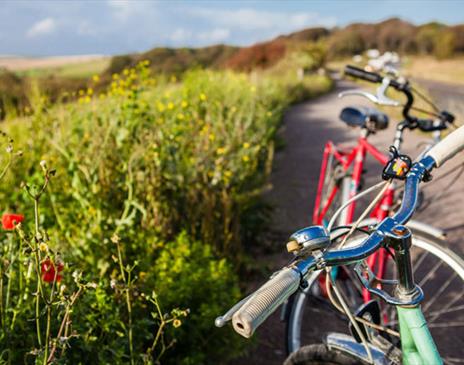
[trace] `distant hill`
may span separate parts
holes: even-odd
[[[107,70],[108,74],[121,71],[126,67],[133,65],[140,60],[150,59],[153,70],[158,72],[175,73],[184,71],[189,68],[197,66],[209,68],[229,68],[237,70],[248,71],[256,67],[265,68],[272,66],[284,57],[289,49],[296,49],[308,43],[315,43],[322,44],[327,51],[327,55],[331,58],[350,56],[371,48],[376,48],[382,51],[396,51],[403,54],[423,54],[434,55],[440,58],[446,58],[458,53],[464,53],[464,25],[449,26],[438,23],[430,23],[417,26],[398,18],[392,18],[378,23],[359,23],[351,24],[343,28],[328,29],[319,27],[306,29],[278,37],[272,40],[260,43],[247,47],[235,47],[224,45],[218,45],[201,48],[155,48],[144,53],[115,56]]]

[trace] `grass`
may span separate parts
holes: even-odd
[[[406,76],[426,79],[449,83],[456,84],[464,84],[464,57],[461,56],[445,60],[438,60],[429,56],[413,56],[405,58],[404,70]]]
[[[227,329],[212,329],[214,318],[240,297],[237,274],[247,237],[256,237],[262,215],[259,198],[265,186],[272,166],[275,137],[284,110],[290,103],[328,91],[332,84],[326,77],[312,75],[299,82],[295,75],[254,75],[196,70],[184,74],[180,80],[150,73],[146,61],[133,68],[113,76],[108,88],[99,92],[98,78],[86,89],[70,95],[69,103],[50,105],[43,96],[37,95],[27,116],[4,121],[3,127],[15,142],[15,150],[23,149],[22,159],[17,160],[0,186],[0,199],[5,210],[21,212],[25,217],[19,234],[0,237],[1,256],[10,257],[7,275],[0,276],[0,292],[9,298],[0,333],[1,363],[46,363],[47,356],[57,363],[155,364],[162,355],[162,364],[183,364],[222,363],[243,348],[243,342]],[[43,265],[59,267],[60,283],[44,283]],[[42,195],[40,209],[28,196]],[[68,316],[72,316],[72,332],[65,329]],[[45,173],[46,189],[41,189]]]
[[[74,78],[87,78],[97,74],[101,74],[109,65],[112,59],[108,58],[101,58],[103,59],[98,59],[76,63],[71,63],[59,66],[40,68],[34,68],[26,70],[17,71],[17,74],[21,76],[38,77],[45,77],[52,76]]]

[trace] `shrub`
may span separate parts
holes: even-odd
[[[49,321],[36,314],[35,300],[24,301],[16,321],[18,329],[2,340],[2,348],[21,350],[4,352],[5,361],[15,362],[41,360],[56,346],[54,360],[64,363],[158,363],[216,363],[238,352],[243,344],[229,332],[213,329],[213,319],[238,299],[237,272],[244,237],[252,237],[261,223],[255,217],[261,214],[258,198],[266,182],[272,162],[274,136],[284,109],[291,101],[288,92],[294,80],[259,76],[254,81],[247,75],[226,72],[190,71],[178,82],[175,78],[153,77],[149,72],[147,62],[114,75],[108,89],[97,96],[98,78],[88,88],[79,90],[76,102],[49,106],[45,98],[38,98],[30,117],[6,121],[5,126],[18,144],[24,147],[24,158],[14,164],[0,191],[0,198],[6,208],[13,211],[20,209],[26,218],[23,226],[34,253],[43,242],[51,253],[47,267],[55,267],[62,279],[56,288],[65,298],[52,304],[44,300],[39,301],[41,310],[52,313]],[[35,210],[21,184],[34,191],[40,189],[47,166],[57,169],[41,200],[40,211]],[[91,283],[72,306],[72,317],[66,335],[58,337],[69,300],[82,286]],[[49,328],[49,341],[38,343],[37,326],[44,339],[45,328]],[[40,228],[38,235],[30,217],[35,217]],[[43,255],[32,268],[39,268],[47,256]],[[37,275],[37,281],[30,281],[30,294],[41,277]],[[28,319],[40,317],[40,326]],[[63,270],[56,260],[59,256],[63,261]],[[27,260],[15,261],[19,268]]]

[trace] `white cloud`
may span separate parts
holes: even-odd
[[[187,41],[188,40],[191,38],[191,33],[182,28],[177,28],[171,35],[169,38],[173,41],[178,43]]]
[[[136,16],[144,16],[151,15],[156,5],[156,1],[148,1],[144,2],[142,1],[124,0],[107,0],[107,4],[110,8],[111,11],[114,18],[122,22],[125,22],[132,18]]]
[[[229,29],[223,28],[216,28],[214,29],[206,32],[202,32],[198,34],[197,38],[202,41],[206,43],[211,43],[222,42],[229,38],[230,34],[231,33]]]
[[[203,8],[199,8],[188,11],[192,15],[213,23],[242,30],[263,30],[276,29],[280,31],[287,31],[305,27],[316,26],[325,26],[332,27],[336,25],[336,19],[333,17],[321,17],[318,13],[310,12],[303,13],[275,12],[245,8],[230,10]]]
[[[37,22],[27,31],[26,35],[28,38],[32,38],[52,33],[56,30],[57,25],[55,20],[53,18],[49,17]]]

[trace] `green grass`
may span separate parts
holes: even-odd
[[[308,76],[302,83],[294,76],[238,74],[230,72],[190,71],[179,80],[150,74],[145,62],[114,77],[108,88],[97,96],[97,85],[67,97],[76,99],[65,104],[50,105],[38,94],[32,103],[33,109],[28,117],[6,120],[3,127],[14,140],[16,150],[23,149],[23,157],[14,163],[0,189],[0,199],[5,210],[24,213],[21,237],[11,234],[2,238],[2,256],[15,258],[8,274],[1,276],[3,291],[10,290],[10,307],[2,313],[16,311],[14,322],[9,315],[0,334],[0,348],[4,349],[2,361],[21,364],[26,359],[40,363],[47,352],[43,340],[50,329],[52,344],[57,344],[56,360],[62,363],[155,363],[160,355],[164,364],[222,363],[243,349],[243,342],[228,329],[213,329],[214,318],[235,302],[240,296],[237,276],[247,237],[257,237],[264,212],[260,210],[260,195],[266,185],[272,166],[275,136],[285,109],[290,103],[326,92],[333,84],[323,76]],[[43,300],[53,292],[47,282],[37,298],[32,296],[41,281],[40,263],[47,259],[63,262],[62,278],[54,306]],[[72,331],[77,335],[54,342],[71,296],[84,284],[84,290],[72,308]],[[23,188],[37,192],[48,172],[56,170],[42,199],[37,216],[38,234],[35,228],[34,205]],[[41,243],[47,246],[41,251],[36,249]],[[39,344],[37,332],[43,338]]]
[[[94,75],[100,74],[107,68],[111,61],[109,57],[104,59],[99,59],[88,61],[81,62],[77,63],[71,63],[66,65],[54,67],[42,68],[35,68],[27,70],[22,71],[18,71],[17,74],[21,76],[38,77],[44,77],[51,76],[75,78],[88,78]]]

